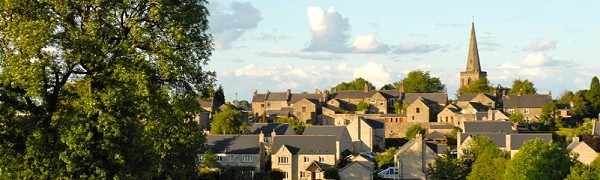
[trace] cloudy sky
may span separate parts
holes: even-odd
[[[312,92],[316,89],[329,89],[340,82],[363,77],[379,88],[385,84],[401,80],[412,70],[421,69],[442,80],[448,89],[450,98],[455,98],[455,93],[459,85],[459,71],[465,71],[471,22],[475,23],[481,65],[493,85],[511,86],[513,79],[527,79],[534,82],[539,94],[551,91],[554,97],[566,90],[588,89],[591,77],[600,75],[600,5],[598,1],[567,1],[517,0],[486,2],[460,0],[456,1],[388,0],[381,1],[347,0],[300,1],[292,0],[262,1],[244,1],[210,0],[209,4],[211,33],[214,38],[214,50],[208,69],[217,72],[217,84],[223,85],[227,99],[251,100],[252,92],[281,92],[291,88],[293,92]]]

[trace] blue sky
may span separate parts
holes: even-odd
[[[349,81],[361,76],[379,88],[384,84],[399,81],[410,71],[418,69],[429,71],[432,76],[439,77],[448,89],[449,98],[453,98],[459,84],[459,72],[465,70],[471,24],[474,20],[482,69],[488,73],[488,78],[493,85],[511,86],[514,79],[527,79],[534,82],[539,94],[551,91],[554,98],[567,89],[572,91],[588,88],[592,77],[600,75],[600,4],[596,1],[477,1],[351,1],[345,0],[305,1],[279,0],[275,1],[209,1],[211,34],[214,38],[214,51],[207,69],[217,72],[217,84],[223,85],[227,99],[251,100],[252,92],[281,92],[291,88],[293,92],[313,92],[317,89],[328,89],[343,81]]]

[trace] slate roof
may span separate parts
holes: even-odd
[[[447,139],[446,136],[445,136],[439,132],[438,131],[434,131],[434,132],[427,134],[425,138],[426,140],[430,140]]]
[[[552,134],[548,133],[533,133],[531,134],[511,134],[511,149],[513,150],[517,150],[521,148],[525,142],[525,141],[537,138],[543,139],[545,143],[549,143],[552,139]]]
[[[455,127],[452,125],[429,125],[429,129],[452,129]]]
[[[343,91],[339,91],[334,94],[334,98],[339,99],[362,99],[372,97],[377,91],[372,90],[368,92],[364,92],[363,90],[345,90]]]
[[[321,99],[323,98],[323,94],[316,94],[300,93],[292,94],[294,93],[291,94],[290,103],[295,103],[303,99],[307,99],[311,100],[311,102],[319,103],[319,99]],[[313,101],[314,100],[316,101]]]
[[[266,94],[254,94],[252,100],[252,102],[264,102],[265,100]]]
[[[287,116],[291,114],[292,114],[293,110],[292,108],[284,107],[286,108],[282,108],[277,110],[266,110],[266,114],[269,115],[283,116]]]
[[[336,137],[332,135],[279,135],[274,137],[273,138],[273,145],[272,145],[274,152],[279,150],[284,145],[291,150],[293,154],[336,154]]]
[[[289,124],[269,123],[254,123],[253,125],[252,123],[251,131],[249,131],[253,134],[258,134],[262,131],[265,137],[270,137],[273,130],[275,130],[275,134],[278,135],[295,135],[295,133],[293,129]]]
[[[206,142],[209,150],[214,153],[237,154],[258,154],[260,151],[259,135],[207,135],[206,138],[207,142]]]
[[[509,121],[464,121],[463,124],[464,129],[463,130],[464,133],[489,133],[496,132],[511,133],[512,131],[511,122]]]
[[[338,141],[339,141],[344,134],[349,134],[348,130],[347,130],[346,126],[339,126],[327,125],[321,126],[318,125],[314,126],[310,126],[306,127],[303,133],[303,135],[334,135]]]
[[[463,93],[457,97],[457,101],[470,101],[475,98],[475,97],[479,95],[478,93]],[[483,93],[484,95],[494,101],[498,100],[496,98],[493,94],[486,93]]]
[[[440,144],[429,142],[425,142],[425,143],[427,146],[428,147],[438,154],[440,154],[445,153],[447,149],[447,145],[445,144]]]
[[[289,100],[288,93],[286,92],[268,92],[265,94],[254,94],[253,97],[252,102],[256,102],[273,101],[287,101]]]
[[[466,137],[475,136],[483,136],[488,137],[491,141],[495,143],[497,147],[502,148],[506,148],[506,133],[498,132],[494,132],[496,133],[461,133],[461,140],[459,141],[463,142],[468,138]]]
[[[383,129],[384,127],[384,122],[380,120],[370,119],[364,119],[365,123],[371,127],[371,128],[376,129]]]
[[[420,96],[424,99],[431,101],[433,101],[439,104],[445,105],[447,101],[447,94],[443,93],[406,93],[403,100],[403,103],[407,103],[405,102],[411,103],[413,102]]]
[[[503,97],[502,98],[504,108],[540,108],[545,105],[551,102],[552,100],[550,95],[530,94],[525,94],[523,95],[507,95]]]
[[[558,110],[563,110],[568,109],[566,110],[572,109],[570,104],[556,104]]]

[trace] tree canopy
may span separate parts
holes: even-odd
[[[440,93],[445,91],[445,85],[441,83],[440,79],[437,77],[431,77],[429,71],[425,72],[421,70],[413,70],[408,73],[406,78],[405,78],[400,81],[393,83],[396,89],[400,89],[401,86],[404,85],[404,93]]]
[[[205,139],[191,117],[200,110],[195,100],[197,95],[213,84],[215,74],[204,69],[211,53],[211,36],[204,32],[208,29],[206,1],[183,0],[178,3],[137,1],[119,2],[97,1],[31,1],[9,0],[1,2],[0,11],[0,101],[0,138],[0,167],[11,167],[15,171],[0,171],[0,177],[10,177],[14,179],[55,179],[60,178],[87,179],[180,179],[196,175],[196,156]]]
[[[494,88],[490,85],[489,81],[485,78],[479,78],[468,85],[462,86],[459,89],[461,93],[490,93],[492,92]]]
[[[369,90],[375,90],[375,87],[371,83],[366,80],[362,78],[356,78],[356,79],[349,82],[342,82],[334,87],[330,88],[332,92],[346,90],[364,90],[365,86],[365,84],[367,85]]]
[[[417,134],[421,134],[424,137],[427,130],[427,129],[423,127],[418,124],[413,124],[415,125],[410,126],[406,132],[405,134],[405,138],[409,140],[415,138]]]
[[[244,132],[244,123],[241,116],[242,116],[241,112],[236,110],[229,104],[226,105],[228,106],[221,111],[222,112],[217,113],[213,116],[213,120],[211,126],[210,134],[238,134]]]
[[[573,163],[565,147],[561,147],[555,143],[546,143],[541,139],[533,139],[525,142],[525,143],[519,150],[519,151],[510,162],[508,162],[504,176],[505,179],[562,179],[566,178]]]
[[[600,84],[599,79],[595,76],[594,76],[591,81],[590,86],[586,94],[586,98],[589,103],[589,113],[591,115],[586,117],[593,117],[597,116],[600,112]]]
[[[518,93],[525,94],[535,94],[537,90],[536,89],[534,86],[534,84],[526,79],[525,80],[517,79],[515,80],[514,80],[511,88],[508,93],[509,94],[520,94]]]

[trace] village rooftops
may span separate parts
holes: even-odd
[[[292,154],[336,154],[336,136],[330,135],[281,135],[273,137],[273,152],[277,151],[284,146],[291,151]]]

